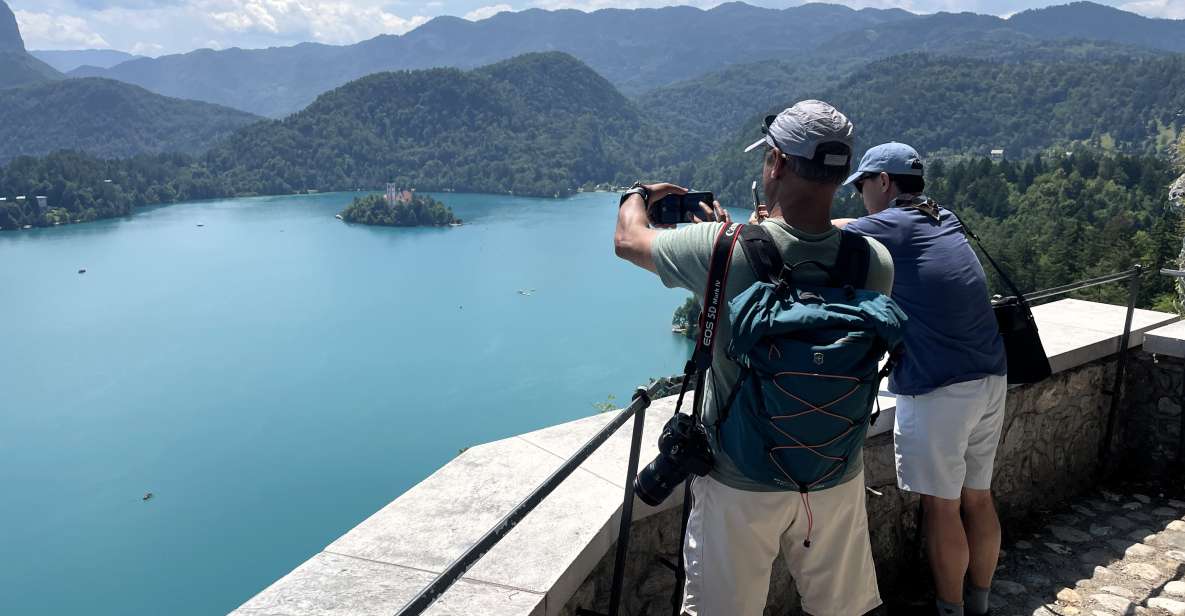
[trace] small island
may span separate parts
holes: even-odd
[[[405,190],[386,194],[373,194],[355,198],[351,204],[337,216],[345,222],[373,225],[406,227],[423,226],[453,226],[460,225],[462,221],[445,205],[429,197]]]

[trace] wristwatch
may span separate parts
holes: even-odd
[[[645,206],[649,206],[650,198],[650,191],[640,182],[635,182],[631,187],[624,192],[622,194],[619,201],[619,209],[631,195],[636,194],[642,196]]]

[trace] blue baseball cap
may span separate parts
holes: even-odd
[[[923,176],[924,166],[920,156],[914,148],[906,144],[895,142],[889,142],[869,149],[862,158],[856,171],[844,181],[844,185],[849,185],[858,180],[867,173],[878,174],[883,172],[892,175],[902,175]]]

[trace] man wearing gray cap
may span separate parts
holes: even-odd
[[[724,313],[715,329],[717,338],[703,396],[703,417],[716,463],[709,475],[692,480],[693,505],[684,542],[684,561],[687,573],[682,609],[689,616],[760,616],[766,606],[772,564],[781,549],[800,593],[804,611],[814,616],[859,616],[881,605],[869,541],[862,461],[853,461],[840,484],[807,494],[759,483],[742,474],[717,441],[714,427],[740,374],[740,367],[725,355],[731,338],[729,316]],[[850,169],[853,127],[843,114],[825,102],[804,100],[763,122],[764,137],[745,151],[765,146],[762,179],[769,215],[763,224],[786,264],[814,260],[829,267],[836,263],[842,234],[830,222],[830,208],[835,194]],[[665,286],[687,289],[703,299],[715,239],[727,222],[702,223],[662,232],[652,229],[646,206],[667,195],[687,190],[671,184],[637,185],[622,197],[615,237],[616,255],[659,275]],[[891,258],[884,246],[869,238],[867,288],[888,294],[893,278]],[[727,301],[758,281],[743,250],[734,250],[725,290]],[[826,273],[804,268],[799,279],[805,284],[826,284]],[[715,203],[718,216],[725,212]]]
[[[897,395],[894,439],[898,486],[921,495],[928,555],[936,587],[938,613],[944,616],[987,613],[989,589],[999,554],[1000,528],[989,488],[1004,415],[1007,358],[990,303],[985,274],[955,215],[922,194],[925,186],[922,160],[914,148],[900,143],[886,143],[870,149],[848,181],[861,195],[869,215],[853,221],[836,221],[837,225],[880,241],[891,252],[896,270],[892,296],[911,320],[904,337],[905,353],[889,379],[889,390]]]

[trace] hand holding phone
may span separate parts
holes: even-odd
[[[669,194],[651,204],[648,208],[647,213],[652,224],[667,226],[683,223],[695,222],[697,218],[699,221],[716,220],[716,215],[712,208],[714,201],[714,195],[710,192],[688,192],[684,194]],[[705,208],[701,203],[708,204]]]

